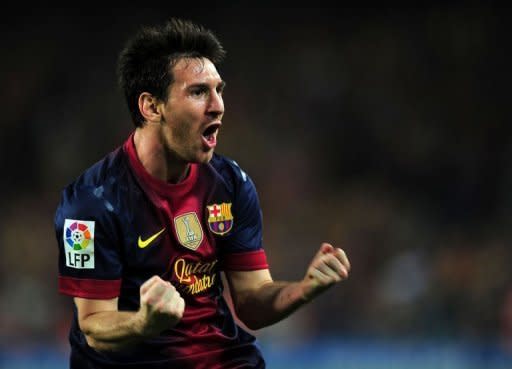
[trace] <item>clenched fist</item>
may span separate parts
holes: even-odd
[[[309,300],[318,294],[322,292],[334,284],[348,278],[350,269],[350,263],[344,251],[339,248],[335,248],[331,245],[327,243],[323,243],[311,262],[308,268],[302,283],[304,287],[304,299]]]
[[[140,308],[138,313],[141,325],[141,333],[145,336],[153,336],[158,334],[164,330],[174,327],[181,319],[183,315],[185,307],[185,303],[183,299],[175,288],[170,282],[162,280],[160,277],[155,275],[144,283],[140,288]]]

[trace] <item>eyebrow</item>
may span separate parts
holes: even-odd
[[[206,88],[208,89],[210,87],[209,84],[201,82],[199,83],[191,84],[188,88]],[[216,87],[216,88],[221,87],[219,88],[224,89],[226,85],[226,82],[224,81],[220,81]]]

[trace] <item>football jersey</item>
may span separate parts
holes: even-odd
[[[208,164],[191,164],[187,178],[178,184],[169,184],[150,175],[137,158],[132,133],[124,144],[87,170],[63,190],[61,200],[55,215],[55,227],[59,250],[59,269],[58,286],[59,292],[70,296],[92,299],[107,299],[118,298],[118,311],[137,311],[139,307],[139,288],[150,277],[157,275],[173,284],[186,302],[182,320],[175,326],[126,350],[100,352],[89,347],[78,325],[76,307],[69,337],[71,346],[71,362],[88,362],[84,367],[114,368],[118,367],[143,368],[241,368],[264,367],[264,362],[254,336],[237,325],[223,296],[223,286],[220,276],[221,270],[248,271],[269,268],[262,245],[262,216],[256,189],[250,177],[233,161],[216,153]]]

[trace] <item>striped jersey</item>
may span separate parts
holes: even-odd
[[[207,368],[261,368],[265,365],[255,337],[237,324],[223,295],[223,286],[220,271],[248,271],[269,268],[262,245],[262,217],[257,193],[251,178],[233,161],[216,153],[208,164],[191,164],[187,178],[178,184],[171,184],[153,177],[144,168],[137,157],[132,133],[125,143],[88,169],[64,189],[55,216],[55,228],[59,251],[58,291],[66,295],[91,299],[107,299],[118,298],[118,311],[137,311],[139,307],[139,288],[150,277],[157,275],[173,284],[185,300],[185,310],[182,320],[174,327],[123,351],[101,352],[89,347],[78,325],[76,306],[69,336],[72,368]]]

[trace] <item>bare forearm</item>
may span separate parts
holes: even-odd
[[[237,311],[240,319],[251,329],[259,329],[276,323],[287,317],[301,306],[308,301],[304,296],[303,288],[301,282],[289,282],[273,281],[265,284],[251,293],[246,294]]]
[[[140,297],[141,305],[138,312],[118,311],[118,299],[88,299],[75,297],[74,301],[77,307],[79,325],[86,338],[89,345],[97,350],[114,351],[128,347],[146,338],[159,335],[162,331],[173,327],[181,320],[185,307],[184,300],[169,281],[162,280],[159,276],[155,275],[142,284],[140,288]]]
[[[268,269],[262,269],[251,271],[227,271],[226,275],[228,280],[236,312],[241,321],[250,329],[259,329],[278,322],[285,318],[306,303],[338,282],[347,279],[350,268],[350,264],[344,251],[327,243],[322,243],[317,253],[311,262],[303,279],[295,282],[274,282]]]
[[[130,346],[140,341],[143,337],[140,323],[136,316],[136,312],[114,311],[108,311],[106,312],[99,312],[91,315],[82,321],[81,325],[81,329],[85,335],[89,345],[97,350],[116,351]]]

